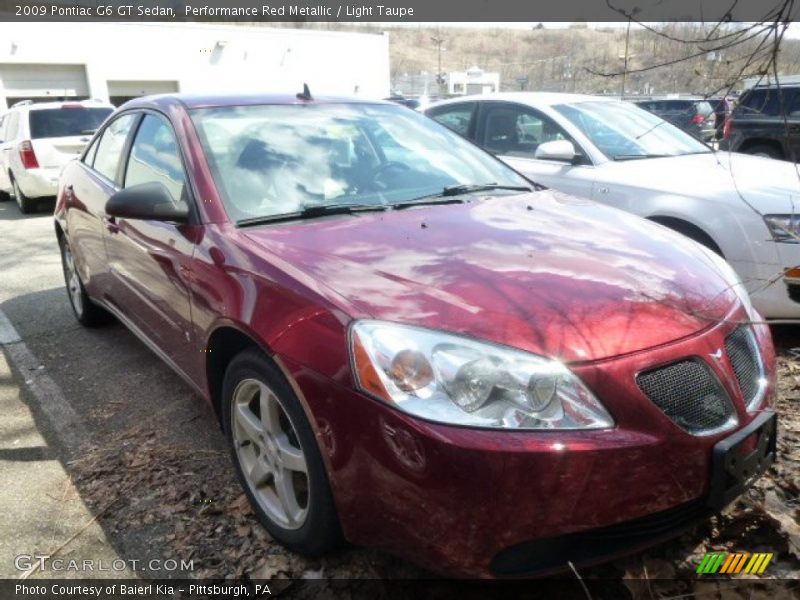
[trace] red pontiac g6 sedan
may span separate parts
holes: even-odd
[[[61,177],[55,220],[70,303],[80,323],[95,326],[111,314],[124,323],[212,405],[222,424],[239,478],[259,519],[275,539],[296,552],[317,556],[345,541],[385,549],[446,575],[477,577],[530,576],[601,560],[663,540],[726,505],[773,462],[775,453],[774,353],[770,338],[733,271],[719,257],[680,235],[615,209],[543,189],[436,122],[394,103],[299,96],[162,96],[135,100],[118,109]]]

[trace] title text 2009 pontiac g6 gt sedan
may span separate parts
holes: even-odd
[[[718,256],[674,232],[617,210],[542,189],[441,125],[399,105],[300,96],[294,97],[157,97],[132,101],[119,109],[62,176],[55,216],[70,302],[79,321],[92,326],[111,314],[122,321],[212,404],[224,428],[239,477],[258,517],[276,540],[299,552],[319,555],[346,541],[388,550],[448,576],[520,576],[562,569],[568,559],[580,566],[657,542],[727,504],[774,460],[775,415],[771,408],[775,357],[769,336],[735,274]]]

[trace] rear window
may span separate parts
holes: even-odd
[[[695,102],[684,100],[675,100],[673,101],[666,101],[664,104],[664,109],[670,111],[687,111],[695,107]]]
[[[69,107],[69,108],[31,110],[29,114],[30,133],[32,139],[86,135],[93,133],[111,113],[114,109],[108,108]]]

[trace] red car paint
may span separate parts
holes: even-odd
[[[167,115],[174,128],[197,205],[195,222],[184,225],[106,218],[103,207],[114,186],[79,162],[70,163],[62,176],[55,216],[58,231],[69,239],[88,293],[116,313],[210,403],[219,402],[218,389],[209,372],[221,331],[236,330],[273,357],[299,395],[322,449],[343,530],[347,540],[393,552],[448,576],[493,577],[491,562],[498,553],[516,544],[622,523],[703,498],[709,491],[712,447],[733,432],[698,438],[679,430],[639,389],[634,376],[643,370],[689,356],[706,357],[723,347],[725,336],[747,317],[739,300],[704,253],[678,235],[625,213],[549,191],[475,200],[471,203],[342,216],[240,229],[229,221],[186,107],[307,102],[293,97],[182,98],[137,99],[120,111],[152,110]],[[545,432],[481,430],[432,423],[409,416],[356,390],[346,341],[352,320],[369,317],[456,332],[564,360],[610,411],[616,424],[612,430]],[[760,412],[748,413],[727,362],[707,360],[736,405],[741,430]],[[768,410],[774,386],[774,354],[767,326],[754,325],[770,384],[761,410]]]

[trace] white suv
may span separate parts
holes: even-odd
[[[26,100],[13,105],[0,119],[0,196],[4,199],[14,197],[22,213],[31,212],[37,199],[55,195],[61,169],[72,159],[80,154],[93,133],[114,110],[112,105],[98,101],[87,101],[35,103]]]

